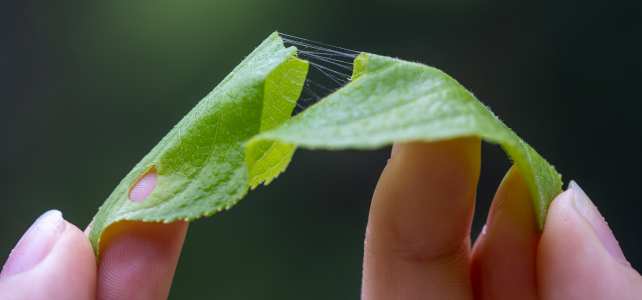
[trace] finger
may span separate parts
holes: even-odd
[[[615,238],[595,206],[577,184],[571,182],[567,191],[561,194],[551,203],[538,249],[537,258],[538,287],[540,296],[544,299],[642,299],[642,278],[630,265],[626,260]]]
[[[130,221],[121,221],[110,226],[104,231],[100,244],[101,248],[98,268],[97,299],[167,299],[178,260],[188,227],[188,222],[179,221],[168,224],[154,222]]]
[[[414,142],[395,147],[396,155],[391,159],[383,172],[373,196],[366,233],[362,290],[362,299],[413,299],[430,297],[434,299],[471,299],[471,293],[469,268],[470,230],[480,169],[480,138],[461,138],[431,143]]]
[[[178,221],[167,224],[156,222],[128,221],[120,221],[109,226],[105,229],[100,240],[100,249],[98,270],[97,299],[167,299],[189,223],[182,221]],[[158,176],[154,167],[141,177],[131,189],[129,195],[129,199],[134,202],[142,202],[154,191],[157,182]]]
[[[539,236],[537,232],[534,208],[528,187],[519,169],[514,165],[505,176],[493,200],[484,231],[476,242],[471,257],[471,268],[473,288],[475,299],[537,299],[536,270],[536,253]]]
[[[56,210],[51,210],[42,215],[26,232],[12,251],[0,274],[0,299],[93,299],[95,295],[96,283],[96,264],[92,248],[86,236],[75,226],[64,220],[61,213]]]

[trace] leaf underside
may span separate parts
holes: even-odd
[[[424,65],[362,52],[355,61],[351,82],[295,117],[289,118],[304,85],[309,63],[296,57],[296,47],[285,48],[279,35],[275,32],[240,63],[215,89],[196,105],[133,169],[114,190],[95,217],[89,237],[98,259],[101,235],[108,226],[122,220],[162,221],[167,223],[179,220],[190,221],[231,207],[260,183],[268,184],[286,169],[296,148],[339,150],[346,149],[376,149],[398,142],[442,140],[468,136],[477,136],[488,142],[501,145],[520,170],[527,182],[534,203],[538,229],[542,230],[548,206],[554,197],[561,192],[561,177],[549,163],[505,125],[460,84],[442,71]],[[128,197],[129,190],[145,172],[155,168],[158,174],[157,184],[150,196],[142,202],[131,202]]]

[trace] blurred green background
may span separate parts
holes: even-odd
[[[0,2],[0,263],[27,228],[44,210],[61,209],[66,219],[83,229],[118,182],[184,115],[269,34],[275,30],[329,44],[417,61],[442,69],[462,83],[564,174],[564,182],[575,179],[601,210],[634,268],[642,268],[640,173],[641,101],[642,1],[534,1],[416,0],[351,2],[345,1],[240,0],[202,1],[115,1],[46,2],[26,1]],[[276,299],[354,299],[359,296],[364,233],[372,191],[389,154],[389,148],[371,152],[347,151],[342,152],[298,151],[289,169],[268,187],[259,187],[232,209],[191,224],[169,298]],[[485,144],[473,237],[481,230],[492,196],[510,164],[498,146]]]

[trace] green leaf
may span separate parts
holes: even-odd
[[[442,71],[424,65],[372,54],[362,53],[355,61],[352,82],[277,128],[262,133],[251,139],[247,146],[250,150],[258,143],[274,140],[284,141],[304,148],[336,150],[345,149],[375,149],[397,142],[422,141],[428,142],[467,136],[477,136],[491,143],[499,143],[518,166],[525,178],[532,196],[539,230],[543,228],[547,210],[550,203],[561,191],[562,185],[561,177],[553,167],[503,123],[460,84]]]
[[[249,150],[266,141],[284,141],[304,148],[336,150],[347,149],[375,149],[397,142],[422,141],[434,141],[469,136],[477,136],[488,142],[501,144],[525,177],[534,203],[538,227],[541,232],[549,204],[561,191],[561,176],[540,155],[500,121],[495,115],[454,79],[437,69],[424,65],[372,54],[362,53],[355,61],[352,82],[279,127],[262,133],[251,139],[247,146]]]
[[[302,84],[305,80],[307,73],[308,63],[295,58],[289,58],[286,62],[279,66],[278,72],[272,72],[266,82],[266,86],[270,87],[269,91],[265,95],[261,121],[260,133],[275,128],[287,120],[290,116],[301,92]],[[253,147],[247,150],[246,160],[252,160],[249,165],[250,186],[253,189],[263,181],[267,185],[282,172],[283,172],[289,163],[296,148],[294,145],[278,141],[260,141]]]
[[[110,224],[123,220],[161,221],[169,223],[180,219],[190,221],[203,216],[209,216],[223,209],[228,209],[241,199],[247,192],[251,177],[253,181],[271,179],[278,174],[273,168],[285,168],[295,150],[294,146],[281,142],[270,142],[258,143],[251,153],[257,162],[251,169],[244,162],[246,154],[243,144],[254,135],[277,126],[289,118],[303,86],[309,64],[294,57],[296,47],[285,48],[281,40],[276,33],[269,37],[237,66],[215,89],[196,105],[133,169],[120,183],[105,202],[93,221],[89,237],[97,257],[99,253],[100,239],[103,232]],[[156,170],[158,175],[157,183],[152,193],[142,202],[129,201],[129,191],[139,178],[151,170]]]
[[[452,78],[439,70],[423,65],[371,54],[363,53],[355,60],[352,82],[297,116],[288,120],[301,92],[309,64],[295,57],[295,47],[286,48],[276,32],[269,37],[232,71],[213,91],[197,104],[119,184],[96,215],[89,237],[98,259],[101,235],[110,224],[123,220],[162,221],[167,223],[182,219],[189,221],[230,208],[252,188],[264,181],[266,185],[286,169],[297,146],[312,149],[375,149],[397,142],[442,140],[465,136],[478,136],[489,142],[501,144],[526,178],[535,206],[539,230],[543,228],[547,208],[554,197],[561,192],[561,178],[554,168],[500,121],[470,93]],[[144,202],[129,201],[129,190],[143,175],[154,170],[158,175],[156,187]]]

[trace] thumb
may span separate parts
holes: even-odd
[[[642,277],[630,265],[626,260],[614,236],[604,219],[595,206],[578,185],[572,181],[567,191],[559,195],[550,205],[545,226],[538,249],[537,258],[537,272],[539,293],[542,299],[642,299]]]
[[[94,298],[96,286],[96,268],[95,257],[89,241],[80,229],[64,220],[60,211],[51,210],[39,217],[23,236],[11,253],[0,274],[0,299],[90,299]]]

